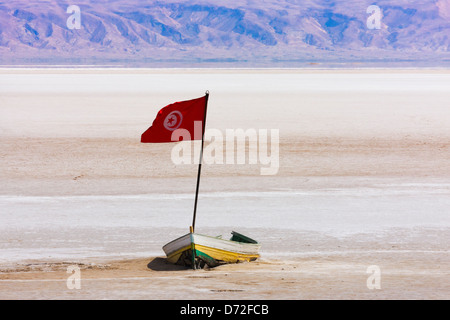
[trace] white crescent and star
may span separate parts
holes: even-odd
[[[167,115],[164,121],[164,126],[167,130],[172,131],[176,130],[181,124],[183,119],[183,117],[180,111],[174,110],[176,111],[173,111]]]

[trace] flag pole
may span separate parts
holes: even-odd
[[[206,91],[205,96],[205,107],[203,123],[202,130],[202,135],[201,146],[199,163],[198,170],[197,181],[195,198],[193,215],[192,230],[191,234],[192,233],[194,232],[195,228],[196,213],[198,197],[199,186],[201,173],[202,160],[203,156],[204,135],[206,125],[207,107],[209,95],[209,91]]]

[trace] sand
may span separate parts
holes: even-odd
[[[65,262],[42,265],[30,265],[18,270],[3,273],[0,282],[2,292],[9,290],[8,295],[2,298],[15,299],[161,299],[167,300],[202,299],[244,300],[249,299],[266,300],[317,299],[445,299],[448,295],[448,283],[443,282],[448,275],[448,270],[442,270],[443,262],[428,259],[432,255],[420,254],[411,259],[407,254],[394,254],[384,253],[369,257],[363,255],[347,255],[327,257],[309,257],[304,259],[260,261],[249,263],[220,266],[209,270],[185,270],[167,264],[164,258],[160,257],[148,259],[132,259],[92,265],[79,264],[81,277],[80,289],[68,289],[67,280],[70,275],[65,271],[72,262]],[[368,289],[367,284],[368,273],[366,273],[369,260],[383,260],[380,289]]]
[[[1,185],[0,190],[0,299],[389,299],[448,299],[450,295],[449,268],[450,198],[450,72],[443,70],[138,70],[5,70],[0,70],[0,140],[2,148],[0,166]],[[202,233],[220,234],[236,227],[262,242],[261,257],[257,262],[222,266],[207,270],[187,270],[166,263],[161,245],[188,231],[197,165],[175,165],[170,157],[173,144],[153,145],[139,143],[140,134],[150,125],[157,111],[170,102],[201,96],[206,88],[211,92],[207,127],[222,130],[229,128],[278,129],[280,134],[279,156],[280,168],[275,176],[260,176],[261,164],[216,164],[203,167],[198,228]],[[80,268],[81,289],[69,289],[67,267],[76,265]],[[371,289],[367,282],[371,265],[380,269],[380,287]]]

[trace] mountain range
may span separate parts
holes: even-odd
[[[450,0],[392,1],[382,0],[378,1],[314,0],[310,1],[276,0],[197,1],[177,0],[162,1],[122,0],[103,1],[83,0],[60,1],[54,0],[13,0],[0,3],[0,63],[5,64],[111,63],[168,62],[238,63],[249,64],[257,62],[267,65],[282,61],[307,61],[311,62],[336,61],[450,61]],[[75,5],[79,10],[78,16],[73,15],[77,11],[67,10]],[[72,27],[77,19],[80,24],[77,29]],[[374,4],[379,11],[369,10]]]

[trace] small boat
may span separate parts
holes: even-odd
[[[163,248],[169,262],[180,265],[187,266],[197,269],[206,267],[215,267],[222,264],[243,262],[256,260],[259,256],[260,243],[246,236],[232,230],[232,236],[230,240],[222,239],[221,236],[214,237],[191,232],[168,243]]]

